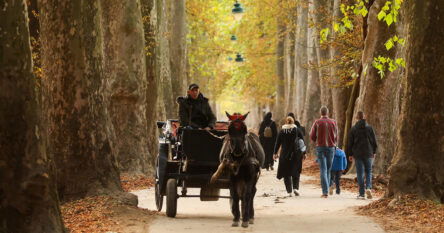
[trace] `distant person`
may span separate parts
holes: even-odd
[[[192,84],[188,86],[187,97],[178,97],[177,101],[179,105],[179,119],[181,127],[186,127],[196,129],[207,129],[205,130],[213,129],[215,125],[216,119],[209,104],[209,100],[202,95],[199,90],[199,86],[196,84]]]
[[[329,195],[333,195],[333,192],[336,184],[336,194],[340,194],[341,189],[340,188],[340,182],[341,176],[344,171],[347,167],[347,161],[346,156],[344,151],[339,148],[336,148],[331,170],[331,181],[330,186]]]
[[[348,150],[351,154],[350,160],[354,159],[355,163],[359,188],[359,192],[358,199],[365,199],[364,193],[366,194],[368,199],[372,199],[372,167],[374,159],[376,154],[377,148],[377,143],[375,133],[372,127],[366,122],[364,113],[362,111],[358,111],[356,116],[358,121],[351,129],[349,135]],[[365,174],[365,187],[364,184],[364,172]]]
[[[299,196],[299,191],[300,175],[302,171],[303,160],[305,160],[306,156],[306,151],[304,150],[301,154],[296,157],[296,167],[295,176],[293,176],[293,182],[294,192],[296,196]],[[304,140],[305,134],[305,128],[301,126],[301,124],[296,119],[294,113],[291,112],[287,114],[287,116],[292,117],[297,128],[300,132],[302,136],[303,137],[300,138]]]
[[[264,150],[265,154],[265,161],[263,167],[264,168],[268,171],[269,169],[273,170],[274,169],[274,165],[273,152],[277,136],[277,128],[276,124],[272,119],[272,114],[271,112],[267,112],[264,117],[263,120],[260,125],[259,132],[259,136],[260,142]]]
[[[298,172],[296,168],[296,163],[297,157],[303,156],[295,151],[295,142],[297,138],[302,138],[302,134],[300,132],[297,128],[292,117],[287,117],[285,123],[279,133],[276,142],[274,149],[274,159],[279,158],[279,164],[277,174],[277,178],[280,179],[284,178],[284,182],[288,195],[292,197],[292,190],[298,197],[299,179],[294,179],[299,176]],[[278,151],[282,145],[280,155],[278,155]]]
[[[334,154],[337,143],[337,133],[338,131],[336,121],[328,117],[329,110],[326,106],[322,106],[320,110],[321,118],[314,122],[310,132],[310,139],[314,142],[316,146],[317,160],[319,164],[320,170],[320,175],[322,190],[321,198],[327,198],[330,185],[331,177],[331,168]]]

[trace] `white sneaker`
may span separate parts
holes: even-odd
[[[292,190],[294,191],[294,195],[296,196],[300,196],[300,194],[297,189]]]
[[[366,192],[367,199],[372,199],[372,193],[371,189],[367,189]]]

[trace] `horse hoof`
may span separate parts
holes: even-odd
[[[250,219],[249,222],[249,224],[254,224],[254,219]]]
[[[232,225],[230,226],[234,227],[238,227],[239,225],[239,221],[233,221]]]
[[[249,223],[247,220],[246,222],[242,222],[241,226],[244,228],[247,228],[249,224]]]

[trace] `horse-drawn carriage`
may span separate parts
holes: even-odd
[[[223,176],[210,184],[211,175],[217,170],[220,161],[219,156],[222,146],[222,141],[219,137],[227,134],[228,122],[224,122],[220,121],[216,123],[215,129],[211,131],[181,128],[177,120],[168,120],[165,122],[157,122],[158,128],[163,129],[159,138],[159,153],[156,161],[155,184],[155,198],[157,210],[161,211],[163,203],[163,197],[166,196],[166,213],[168,217],[175,217],[177,212],[177,202],[178,198],[187,197],[200,197],[201,201],[215,201],[221,198],[229,198],[229,196],[220,196],[220,189],[229,189],[229,177]],[[187,188],[200,188],[200,195],[187,195]],[[182,188],[180,194],[178,194],[178,188]]]

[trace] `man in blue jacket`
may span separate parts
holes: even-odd
[[[336,185],[336,194],[340,195],[340,179],[343,172],[347,167],[347,161],[346,156],[343,150],[337,148],[335,152],[335,153],[332,165],[331,174],[331,179],[329,191],[329,195],[333,194],[334,187],[333,183],[337,184]]]

